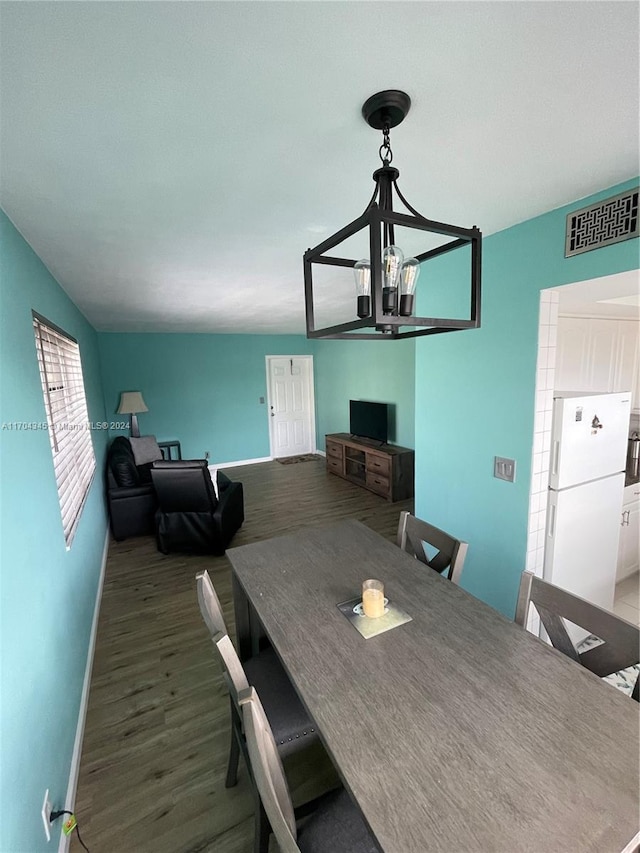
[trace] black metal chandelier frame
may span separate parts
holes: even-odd
[[[480,327],[481,289],[481,257],[482,233],[477,227],[463,228],[425,218],[408,203],[398,188],[398,170],[391,166],[392,154],[389,141],[389,130],[403,120],[410,106],[409,96],[397,90],[389,90],[375,94],[366,101],[361,112],[371,127],[383,130],[383,143],[380,147],[380,157],[383,164],[373,175],[376,186],[372,197],[363,214],[303,255],[307,337],[328,339],[391,340],[476,328]],[[382,250],[395,243],[395,225],[452,238],[451,242],[415,255],[416,260],[424,262],[469,245],[471,252],[469,319],[399,316],[397,303],[393,312],[383,311],[383,283]],[[319,329],[315,328],[313,272],[313,264],[354,268],[358,260],[326,254],[366,227],[369,231],[369,254],[371,266],[371,313],[366,317]],[[393,191],[409,213],[393,211]],[[370,334],[358,330],[374,329]],[[401,331],[401,327],[411,327],[406,331]]]

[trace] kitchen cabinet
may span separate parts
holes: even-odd
[[[632,409],[640,409],[640,325],[633,321],[618,321],[617,348],[617,358],[613,381],[619,386],[615,390],[625,390],[630,389],[632,393]]]
[[[625,488],[623,501],[618,556],[616,576],[616,583],[636,572],[640,567],[640,483]]]
[[[590,390],[588,379],[587,365],[589,348],[589,326],[585,318],[567,317],[559,317],[558,322],[555,373],[555,390],[570,391]]]
[[[632,391],[632,410],[640,411],[640,329],[638,323],[632,320],[566,316],[559,316],[558,321],[555,385],[555,391]]]

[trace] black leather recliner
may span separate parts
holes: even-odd
[[[112,533],[115,539],[119,541],[132,536],[153,534],[155,513],[157,506],[157,501],[150,474],[151,464],[136,466],[132,448],[128,438],[124,436],[118,436],[112,442],[107,452],[107,501]]]
[[[155,518],[156,536],[159,550],[166,554],[172,551],[222,555],[234,535],[244,521],[243,484],[229,481],[222,473],[217,475],[219,498],[216,495],[206,460],[183,460],[179,461],[155,461],[151,469],[151,475],[158,502]]]

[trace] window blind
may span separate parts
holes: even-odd
[[[67,546],[71,544],[96,467],[85,395],[79,346],[77,342],[39,316],[34,313],[33,318],[36,346],[47,419],[47,426],[51,447],[65,539]]]

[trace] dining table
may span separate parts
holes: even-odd
[[[360,522],[348,519],[227,550],[231,564],[238,650],[243,660],[256,652],[262,636],[267,636],[313,721],[343,783],[383,853],[520,853],[614,853],[635,850],[639,827],[639,704],[457,585],[444,578]],[[387,599],[411,617],[405,623],[365,640],[337,605],[359,596],[364,579],[381,579]]]

